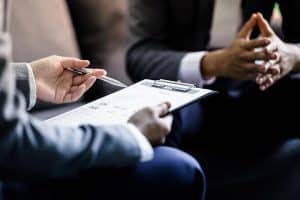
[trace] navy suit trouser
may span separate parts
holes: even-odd
[[[248,86],[239,97],[231,96],[223,92],[216,96],[192,105],[176,113],[173,131],[167,141],[168,145],[182,149],[195,157],[201,165],[206,173],[207,183],[207,200],[219,199],[244,200],[252,199],[261,200],[269,199],[276,200],[297,200],[300,196],[300,187],[296,180],[300,180],[300,125],[298,117],[300,110],[300,97],[299,93],[300,81],[297,77],[287,77],[263,93],[254,85]]]
[[[199,200],[204,199],[205,187],[205,180],[203,172],[196,160],[184,152],[168,147],[157,147],[154,151],[154,159],[148,162],[138,164],[134,167],[119,169],[95,169],[84,172],[79,178],[67,180],[63,180],[29,183],[21,183],[11,182],[4,184],[4,195],[8,200],[21,199],[98,199],[128,199],[132,200],[169,199],[195,199]]]

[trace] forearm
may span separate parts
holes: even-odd
[[[181,61],[186,52],[176,51],[168,45],[169,24],[168,7],[169,6],[167,1],[159,1],[145,0],[143,1],[137,0],[128,1],[129,5],[129,47],[126,58],[128,75],[135,81],[138,81],[146,78],[155,79],[159,79],[178,80],[178,75]]]
[[[127,52],[127,71],[130,76],[134,81],[138,81],[146,78],[155,79],[165,79],[177,81],[178,79],[178,75],[181,61],[187,52],[176,51],[172,50],[164,45],[156,43],[151,41],[143,42],[134,44]]]
[[[18,110],[15,117],[13,117],[9,120],[1,119],[1,130],[3,130],[0,139],[0,160],[1,176],[25,179],[41,179],[65,177],[78,175],[83,170],[95,167],[121,167],[137,163],[141,158],[141,151],[137,142],[130,132],[124,125],[95,127],[90,126],[86,126],[70,128],[47,125],[37,120],[33,119],[25,113]]]
[[[51,125],[32,118],[25,110],[24,101],[24,97],[20,92],[14,93],[14,79],[13,72],[17,72],[10,67],[7,67],[1,81],[0,94],[0,127],[1,131],[0,140],[0,177],[4,178],[33,179],[42,179],[75,176],[85,169],[96,167],[119,167],[131,165],[141,161],[145,161],[152,158],[152,148],[142,134],[125,124],[112,126],[102,126],[96,127],[92,126],[70,127],[66,127]],[[148,149],[143,147],[148,144]]]

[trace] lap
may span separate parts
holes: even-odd
[[[276,84],[268,90],[264,92],[259,91],[257,87],[248,87],[239,97],[233,97],[223,93],[219,95],[194,104],[176,113],[172,134],[168,140],[171,145],[174,140],[176,145],[179,146],[186,141],[191,142],[197,141],[197,145],[202,141],[201,146],[208,148],[214,144],[214,149],[219,147],[223,150],[230,150],[230,148],[249,148],[246,143],[255,143],[255,146],[251,145],[254,152],[256,147],[259,152],[265,150],[266,143],[270,145],[267,149],[272,149],[286,139],[298,137],[300,130],[300,126],[296,117],[300,111],[300,106],[298,106],[300,99],[300,94],[297,92],[300,88],[300,78],[295,78],[287,77]]]
[[[299,158],[300,146],[299,138],[300,128],[297,117],[295,118],[300,110],[298,104],[300,101],[300,96],[297,92],[300,87],[300,83],[299,79],[291,79],[290,77],[281,81],[266,92],[261,92],[253,88],[246,92],[239,98],[231,98],[225,95],[222,95],[197,104],[192,105],[179,113],[175,116],[177,125],[174,125],[173,131],[168,140],[170,145],[174,145],[187,151],[195,156],[205,169],[208,181],[208,199],[217,199],[225,197],[229,199],[261,199],[285,199],[278,196],[288,196],[291,192],[298,195],[291,195],[290,199],[300,196],[294,177],[300,178],[297,172],[300,168]],[[176,140],[176,144],[171,142]]]
[[[30,196],[27,199],[68,199],[72,198],[77,199],[93,199],[105,196],[110,197],[107,199],[115,199],[119,198],[126,199],[167,199],[165,198],[181,199],[187,196],[191,199],[201,199],[205,185],[203,172],[197,162],[190,156],[181,151],[167,147],[160,147],[155,148],[154,159],[151,161],[139,164],[133,167],[120,169],[95,169],[87,171],[81,175],[79,179],[64,180],[49,182],[42,184],[41,183],[29,185],[25,185],[25,191],[23,186],[23,195],[20,197]],[[25,199],[27,198],[17,198],[20,199]]]

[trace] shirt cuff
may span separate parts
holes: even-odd
[[[32,70],[31,65],[28,63],[26,63],[26,66],[28,70],[29,79],[30,95],[28,110],[32,109],[35,105],[37,100],[36,89],[36,84],[34,74]]]
[[[139,146],[141,152],[141,156],[140,161],[143,162],[149,161],[153,159],[153,149],[149,142],[148,141],[140,131],[133,125],[128,123],[126,126],[129,130],[129,131],[136,140]]]
[[[206,51],[202,51],[200,52],[187,53],[183,58],[180,65],[179,75],[179,79],[180,81],[194,84],[200,87],[204,85],[209,85],[215,82],[215,78],[212,78],[208,80],[204,80],[202,74],[201,70],[202,66],[201,65],[203,57],[208,53]]]

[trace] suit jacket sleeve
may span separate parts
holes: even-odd
[[[96,167],[121,167],[137,163],[141,157],[141,153],[137,142],[125,125],[105,126],[93,127],[95,126],[67,127],[59,127],[47,125],[42,122],[31,117],[25,110],[25,103],[24,92],[20,92],[15,89],[15,71],[8,65],[9,61],[8,57],[9,41],[8,37],[0,34],[0,119],[0,177],[12,177],[29,179],[34,178],[53,178],[71,176],[76,175],[85,169]],[[28,81],[24,81],[24,88],[28,91]]]
[[[185,54],[185,52],[175,51],[171,49],[167,42],[168,32],[168,18],[167,1],[163,0],[156,1],[150,0],[131,0],[129,3],[129,8],[130,14],[129,21],[130,39],[129,48],[126,55],[127,69],[128,73],[133,80],[136,81],[146,78],[156,79],[160,78],[172,80],[177,80],[181,61]]]
[[[25,98],[26,102],[26,106],[28,110],[29,110],[34,107],[34,106],[36,102],[36,88],[35,81],[33,73],[31,69],[29,69],[29,64],[25,63],[14,63],[10,64],[10,66],[15,71],[16,81],[16,87],[22,94]]]

